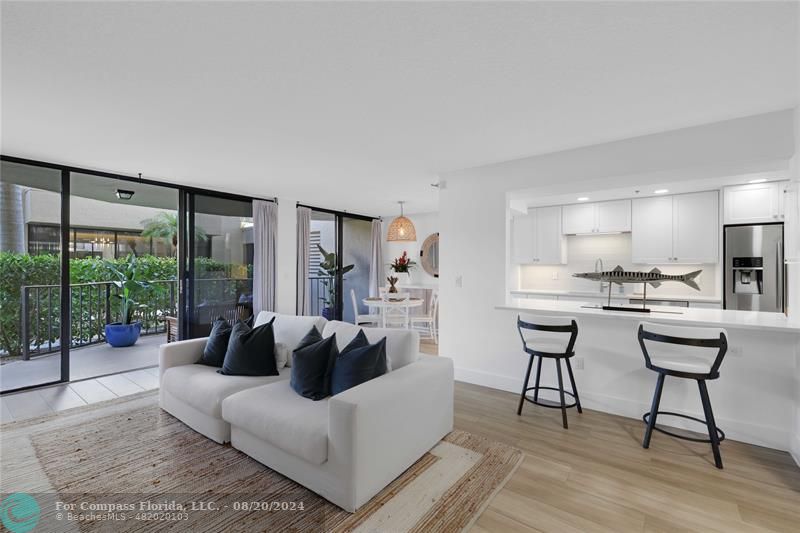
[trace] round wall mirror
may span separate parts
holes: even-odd
[[[423,243],[420,252],[422,268],[430,275],[438,278],[439,272],[439,233],[437,232],[428,236]]]

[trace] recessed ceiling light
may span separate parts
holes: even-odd
[[[748,181],[748,183],[753,184],[762,183],[767,181],[766,178],[759,178],[757,179],[753,179]]]
[[[654,191],[654,194],[664,194],[669,192],[669,190],[667,189],[658,189]]]
[[[583,202],[588,201],[589,199],[589,197],[580,197],[576,199],[578,200],[576,201]]]
[[[116,191],[116,195],[118,199],[125,200],[130,200],[135,193],[134,191],[121,189],[117,189]]]

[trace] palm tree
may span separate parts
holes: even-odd
[[[152,218],[141,221],[144,228],[141,236],[145,237],[162,239],[168,242],[172,242],[173,250],[177,250],[179,230],[178,229],[178,215],[174,212],[161,212]],[[204,241],[208,238],[203,229],[195,224],[195,239]]]

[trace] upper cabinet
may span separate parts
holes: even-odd
[[[517,264],[566,264],[566,248],[561,229],[561,207],[530,208],[527,214],[515,216],[512,220],[512,261]]]
[[[787,181],[777,181],[728,187],[724,188],[724,224],[742,224],[780,222],[784,221],[784,191],[788,183]]]
[[[562,230],[564,234],[581,234],[626,232],[631,231],[631,200],[620,200],[605,202],[568,205],[563,207],[563,219]]]
[[[645,264],[681,264],[717,263],[719,259],[719,230],[718,191],[635,199],[632,203],[632,259],[634,263]]]
[[[601,233],[618,232],[631,232],[631,200],[620,200],[618,201],[601,202],[596,204],[597,232]]]

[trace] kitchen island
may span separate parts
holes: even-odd
[[[647,321],[684,326],[721,327],[727,330],[729,349],[721,368],[719,379],[707,382],[717,424],[732,439],[792,452],[797,462],[800,449],[797,408],[800,399],[800,322],[788,320],[783,314],[731,310],[664,307],[650,307],[650,313],[604,310],[595,302],[541,300],[521,297],[496,306],[496,311],[509,315],[501,321],[508,324],[509,341],[502,351],[511,351],[516,344],[519,355],[520,390],[526,360],[522,355],[521,342],[515,326],[517,313],[554,316],[575,316],[579,329],[573,362],[578,389],[584,407],[636,418],[648,411],[657,376],[645,367],[637,336],[638,322]],[[697,387],[694,381],[667,378],[660,409],[703,418]],[[687,426],[680,420],[665,417],[658,422],[703,431],[704,427],[699,425]],[[555,374],[553,365],[544,365],[542,383],[553,383]],[[592,416],[590,411],[578,416]]]

